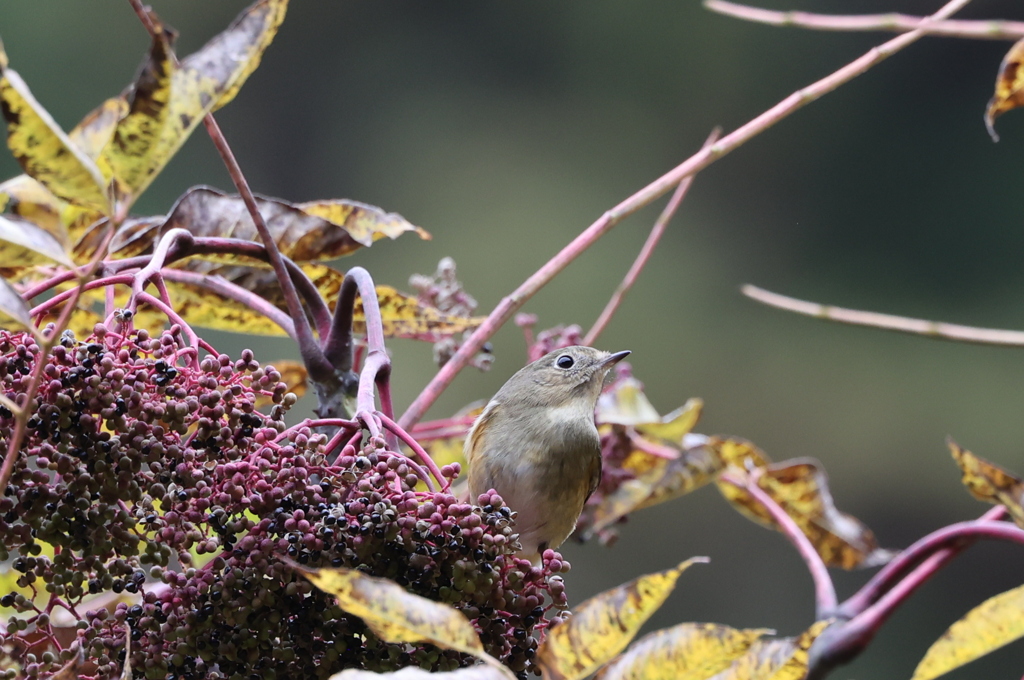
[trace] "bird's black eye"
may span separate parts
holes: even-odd
[[[556,365],[562,369],[566,369],[571,368],[574,364],[574,359],[569,355],[561,355],[556,361]]]

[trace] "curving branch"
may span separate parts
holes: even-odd
[[[880,313],[843,308],[792,298],[747,284],[741,290],[743,294],[768,306],[808,316],[842,323],[926,336],[951,341],[1012,347],[1024,347],[1024,332],[1008,330],[981,328],[905,317]]]
[[[625,296],[633,286],[655,249],[672,218],[687,194],[694,178],[693,174],[680,182],[674,193],[655,222],[639,254],[594,324],[583,339],[582,344],[591,346],[603,331],[617,310]],[[721,129],[716,127],[706,140],[704,146],[709,146],[717,140],[721,133]]]
[[[227,280],[220,276],[209,276],[183,270],[173,269],[166,269],[161,273],[164,279],[207,289],[225,298],[233,300],[249,307],[258,313],[266,317],[283,329],[288,336],[295,340],[296,336],[294,324],[291,317],[263,298],[250,291]]]
[[[894,560],[892,566],[878,573],[861,592],[871,592],[867,599],[859,593],[838,608],[840,620],[824,631],[811,647],[806,680],[821,680],[836,667],[849,662],[864,650],[885,622],[905,600],[931,577],[941,567],[967,546],[981,539],[1003,540],[1024,545],[1024,531],[1011,523],[990,519],[999,515],[998,508],[988,512],[981,520],[957,523],[938,530],[921,539]],[[867,605],[867,600],[877,596],[874,601]],[[917,565],[907,574],[908,566]],[[900,573],[907,573],[901,578],[895,580]],[[853,617],[847,620],[842,619],[852,613]],[[885,585],[884,594],[879,586]]]
[[[816,620],[823,620],[832,616],[837,606],[837,597],[834,585],[823,560],[808,538],[796,523],[775,500],[758,485],[758,480],[763,473],[763,468],[757,468],[741,477],[729,472],[720,475],[717,481],[726,483],[744,491],[765,508],[778,525],[780,530],[797,549],[808,568],[815,586]]]
[[[951,0],[924,21],[918,29],[898,36],[878,46],[824,78],[791,94],[780,102],[712,145],[701,150],[679,165],[605,213],[509,295],[505,297],[421,392],[398,422],[407,429],[424,417],[427,410],[482,347],[531,297],[602,236],[622,220],[676,187],[684,179],[695,174],[793,113],[863,73],[926,35],[926,29],[935,21],[945,19],[968,4],[971,0]]]
[[[931,573],[943,566],[965,549],[974,543],[981,535],[966,541],[955,527],[961,527],[969,523],[963,523],[946,527],[924,537],[897,555],[883,567],[855,594],[841,604],[836,611],[841,618],[853,618],[873,605],[911,572],[919,569],[926,564]],[[998,505],[985,513],[977,522],[994,522],[1005,516],[1006,508]]]
[[[997,20],[951,20],[935,21],[922,27],[925,17],[894,13],[863,15],[830,15],[793,11],[773,11],[722,0],[705,0],[704,5],[707,9],[725,15],[749,21],[778,26],[795,27],[829,31],[879,31],[902,32],[920,29],[933,36],[975,39],[1008,40],[1012,41],[1024,38],[1024,22]]]

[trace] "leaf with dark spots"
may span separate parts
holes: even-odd
[[[395,214],[367,205],[339,200],[313,204],[317,206],[330,205],[332,209],[322,211],[325,216],[308,212],[301,207],[283,200],[259,196],[256,201],[273,239],[282,253],[296,262],[324,261],[350,254],[363,246],[372,244],[376,234],[393,237],[406,232],[425,233]],[[224,194],[210,187],[193,187],[177,201],[161,230],[162,234],[174,228],[183,228],[197,236],[231,238],[253,241],[261,241],[241,196]],[[350,224],[358,235],[358,240],[349,230]]]
[[[119,258],[128,258],[150,252],[159,229],[165,219],[162,215],[146,217],[136,217],[125,220],[112,238],[109,249],[112,256]]]
[[[808,670],[810,647],[822,632],[832,624],[831,620],[817,621],[799,636],[793,637],[759,640],[752,644],[744,654],[735,659],[728,668],[705,680],[804,680]]]
[[[23,173],[0,184],[0,208],[25,219],[48,232],[61,241],[67,241],[67,232],[61,220],[62,206],[68,205],[55,197],[49,190],[36,180]]]
[[[741,630],[714,623],[683,623],[650,634],[635,642],[629,649],[598,672],[594,680],[705,680],[711,676],[726,669],[764,636],[774,632],[767,629]]]
[[[995,86],[994,94],[987,107],[985,115],[985,121],[988,131],[995,142],[999,139],[994,128],[995,119],[1002,114],[1019,107],[1024,106],[1024,38],[1012,46],[1001,63]]]
[[[150,19],[156,30],[151,47],[129,95],[129,113],[120,120],[109,144],[104,148],[100,162],[109,165],[127,202],[132,202],[144,191],[207,114],[229,102],[260,62],[263,52],[273,39],[286,11],[287,0],[259,0],[241,13],[229,27],[209,41],[205,46],[175,65],[172,49],[172,34],[151,11]]]
[[[420,227],[413,225],[396,213],[384,213],[380,208],[355,201],[336,199],[324,201],[314,201],[295,205],[306,214],[317,216],[345,229],[353,239],[365,246],[370,246],[375,241],[385,237],[395,239],[407,232],[413,232],[427,241],[431,238],[430,234]]]
[[[124,97],[118,96],[107,100],[84,117],[69,133],[70,140],[90,158],[97,159],[114,134],[118,124],[129,112],[129,106],[127,101]],[[109,180],[109,168],[104,169],[101,164],[100,169],[105,170],[104,175]]]
[[[7,143],[13,154],[26,173],[44,186],[55,196],[69,202],[104,211],[109,208],[106,192],[107,183],[95,163],[69,139],[45,109],[33,97],[28,87],[16,72],[4,66],[0,71],[0,108],[7,125]],[[7,62],[5,53],[1,62]]]
[[[951,438],[948,442],[953,457],[963,472],[962,482],[974,497],[980,500],[994,504],[1000,504],[1007,508],[1011,517],[1019,526],[1024,527],[1024,480],[1011,472],[960,447]]]
[[[673,590],[680,575],[695,562],[706,562],[708,558],[692,558],[669,570],[645,575],[595,596],[573,608],[573,616],[550,629],[545,639],[538,648],[537,660],[546,680],[580,680],[592,674],[626,647],[642,626],[661,606]]]
[[[385,336],[432,341],[471,330],[482,322],[482,318],[448,315],[388,286],[376,286]],[[258,295],[280,309],[286,310],[282,292],[274,273],[266,269],[243,266],[226,266],[192,257],[175,267],[210,277],[216,276]],[[344,279],[344,273],[324,265],[307,264],[302,267],[332,310]],[[238,327],[237,332],[265,333],[276,335],[283,333],[275,324],[269,323],[251,327]],[[365,333],[365,320],[361,300],[357,298],[354,311],[353,326],[356,333]],[[210,317],[198,325],[228,330],[234,329],[221,325],[209,326]]]
[[[756,482],[795,522],[827,565],[848,569],[877,566],[890,560],[893,553],[879,548],[873,533],[857,519],[836,509],[829,489],[827,477],[819,462],[811,459],[794,459],[764,466]],[[718,486],[723,496],[747,517],[766,526],[777,528],[777,524],[766,508],[744,489],[719,481]],[[738,474],[749,474],[734,467]]]

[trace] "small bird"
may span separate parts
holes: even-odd
[[[550,353],[523,368],[511,377],[489,402],[470,430],[464,447],[469,469],[469,490],[471,500],[493,489],[517,515],[516,524],[522,549],[519,556],[535,561],[547,548],[557,548],[573,531],[586,501],[598,486],[601,476],[600,440],[594,420],[595,407],[609,370],[631,352],[625,351],[610,353],[583,346],[570,346]]]

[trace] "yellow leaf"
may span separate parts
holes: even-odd
[[[738,658],[725,670],[707,679],[710,680],[803,680],[807,672],[808,651],[815,640],[833,621],[829,620],[815,622],[809,629],[797,637],[768,640],[760,640],[751,645],[747,652]]]
[[[933,644],[915,670],[912,680],[931,680],[1004,646],[1024,636],[1024,586],[1019,586],[987,600],[954,624]]]
[[[962,482],[974,497],[990,503],[1004,505],[1013,519],[1019,526],[1024,527],[1024,480],[1001,467],[960,448],[956,443],[949,439],[947,442],[951,450],[953,457],[963,472]]]
[[[420,227],[413,225],[396,213],[385,213],[377,207],[353,201],[336,199],[324,201],[315,201],[297,204],[297,208],[309,215],[320,217],[335,225],[342,227],[358,242],[365,246],[370,246],[372,242],[385,237],[395,239],[406,232],[414,232],[422,239],[427,240],[431,238],[430,234]]]
[[[12,178],[0,184],[0,209],[6,208],[12,213],[29,221],[50,233],[61,242],[67,242],[67,234],[61,220],[61,210],[66,204],[58,199],[36,180],[24,174]]]
[[[130,218],[123,222],[111,240],[109,248],[111,255],[118,258],[128,258],[150,252],[164,220],[163,216],[142,217]]]
[[[143,192],[207,114],[230,101],[249,75],[258,65],[263,52],[272,40],[285,14],[288,0],[259,0],[241,13],[227,29],[216,36],[201,49],[183,60],[179,67],[174,64],[170,33],[151,12],[150,18],[157,30],[148,56],[135,82],[129,103],[129,112],[120,120],[109,144],[105,147],[101,157],[124,187],[130,202]]]
[[[765,467],[757,483],[793,520],[810,541],[826,564],[847,569],[874,566],[887,562],[893,556],[889,551],[880,549],[872,532],[855,518],[838,510],[835,506],[829,490],[827,477],[817,461],[810,459],[794,459]],[[723,482],[717,482],[723,496],[745,516],[769,527],[778,528],[768,510],[743,489]]]
[[[677,445],[681,443],[683,436],[691,432],[699,419],[703,408],[703,400],[691,397],[683,406],[661,418],[656,422],[636,424],[637,431],[648,436],[664,440]]]
[[[28,328],[32,327],[28,306],[23,297],[4,279],[0,279],[0,324],[5,328],[12,328],[11,323],[16,324],[12,327]]]
[[[707,445],[713,449],[724,463],[745,469],[749,466],[756,467],[763,467],[770,463],[768,456],[754,444],[746,440],[730,437],[709,437]]]
[[[98,168],[88,156],[75,146],[48,113],[34,98],[25,83],[15,71],[5,67],[0,69],[0,108],[7,123],[8,145],[25,172],[43,185],[58,198],[104,211],[110,209],[106,194],[106,182]]]
[[[482,322],[484,318],[452,316],[421,303],[416,298],[399,292],[390,286],[381,285],[376,287],[385,336],[424,340],[435,342],[439,339],[474,329]],[[218,276],[261,297],[280,309],[285,310],[283,295],[273,271],[261,268],[244,266],[223,266],[194,257],[175,266],[208,277]],[[186,317],[187,321],[213,328],[265,335],[284,335],[283,331],[267,318],[253,326],[235,326],[243,314],[247,318],[259,316],[247,306],[228,300],[223,303],[222,308],[231,312],[231,319],[219,319],[218,314],[199,314],[214,308],[213,300],[220,298],[217,294],[201,287],[181,284],[194,296],[201,296],[206,303],[201,309],[188,310],[194,317]],[[325,265],[306,264],[301,267],[333,311],[345,274]],[[356,333],[365,333],[365,320],[361,298],[357,298],[354,308],[353,326]]]
[[[707,558],[694,558],[679,564],[676,568],[643,576],[616,588],[603,592],[574,608],[572,617],[550,629],[546,638],[538,648],[537,661],[542,669],[545,680],[580,680],[594,672],[624,649],[651,615],[664,603],[682,572],[696,561],[705,562]]]
[[[648,423],[661,423],[661,417],[643,393],[642,383],[634,378],[627,378],[618,381],[614,388],[602,394],[599,399],[596,412],[596,422],[603,424],[616,424],[630,426]]]
[[[642,638],[632,645],[626,652],[606,666],[596,675],[595,680],[703,680],[725,669],[763,636],[774,632],[768,629],[740,630],[717,624],[684,623],[673,627],[657,631]]]
[[[342,568],[307,570],[290,561],[290,565],[321,590],[335,597],[340,607],[348,613],[358,617],[381,639],[390,643],[414,643],[425,642],[482,658],[491,659],[485,652],[475,629],[461,612],[448,605],[433,601],[411,593],[392,581],[367,575],[355,570]]]
[[[680,457],[674,460],[661,459],[641,451],[633,451],[625,462],[636,466],[642,456],[647,462],[642,473],[635,478],[624,482],[614,491],[602,499],[593,512],[593,525],[589,528],[589,532],[600,532],[632,512],[668,501],[689,493],[712,481],[725,465],[710,447],[701,446],[682,451]]]
[[[997,117],[1006,112],[1024,105],[1024,38],[1012,46],[1001,63],[995,86],[995,92],[987,107],[985,115],[985,122],[992,139],[998,142],[998,137],[994,129],[994,122]]]
[[[474,330],[484,321],[484,317],[460,317],[447,314],[421,303],[414,297],[405,294],[387,285],[377,285],[376,290],[382,318],[385,336],[436,342],[442,338]],[[354,326],[359,333],[365,333],[365,317],[361,298],[356,299],[354,315]]]
[[[55,262],[71,269],[75,265],[60,243],[52,234],[28,221],[20,218],[9,218],[0,216],[0,267],[27,266]]]
[[[128,101],[122,95],[107,100],[88,114],[69,133],[70,140],[88,156],[94,159],[98,158],[112,137],[120,120],[129,112]]]
[[[167,280],[166,284],[175,310],[188,324],[225,331],[255,335],[278,336],[287,336],[286,332],[267,317],[245,304],[219,295],[211,290],[190,284]]]
[[[186,58],[182,64],[183,70],[192,70],[205,78],[217,79],[220,93],[212,111],[216,111],[232,101],[249,76],[259,65],[264,52],[273,40],[279,27],[284,20],[289,0],[258,0],[236,17],[226,30],[213,38],[200,50]]]

